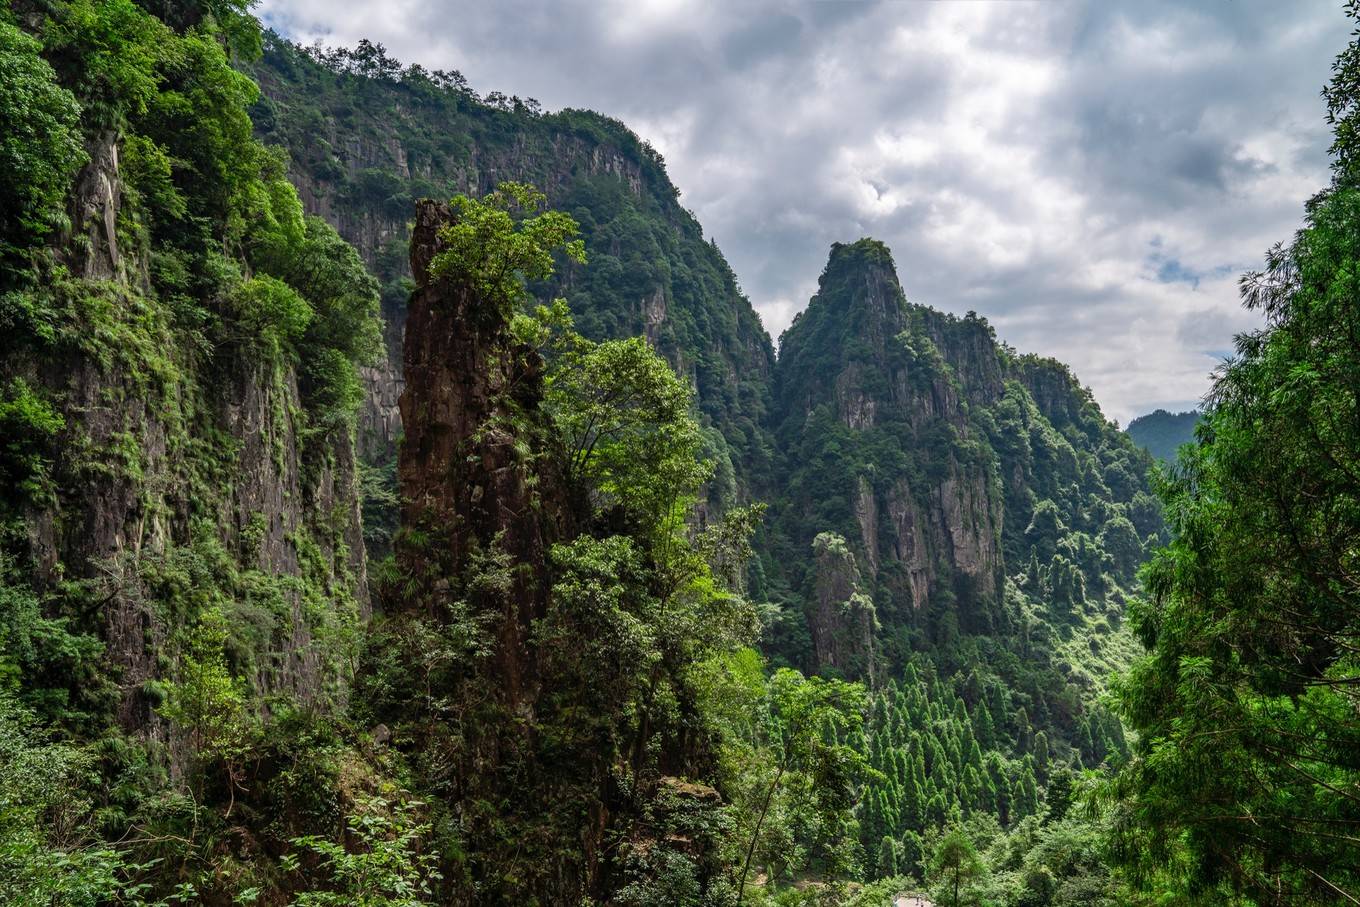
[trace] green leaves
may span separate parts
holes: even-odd
[[[262,350],[276,360],[285,354],[295,360],[298,346],[313,318],[313,309],[296,291],[278,279],[265,275],[260,275],[241,284],[234,293],[233,301],[236,319],[246,331],[248,341],[259,344]]]
[[[1330,83],[1322,92],[1327,104],[1327,122],[1333,127],[1334,139],[1331,149],[1339,176],[1350,183],[1357,178],[1356,166],[1360,161],[1360,45],[1353,41],[1334,61]],[[1345,7],[1351,18],[1360,18],[1360,5],[1354,0],[1347,0]]]
[[[596,727],[606,735],[641,694],[647,679],[662,658],[659,619],[662,603],[647,592],[648,578],[645,563],[629,538],[618,536],[596,539],[583,535],[569,544],[555,545],[551,554],[556,573],[548,615],[534,626],[534,643],[541,647],[555,679],[552,697],[570,718],[569,726],[560,729],[572,738],[585,726]],[[544,729],[550,736],[557,730],[551,725]]]
[[[0,483],[17,491],[22,499],[28,502],[35,502],[51,491],[48,475],[52,445],[57,435],[65,426],[65,418],[22,378],[15,378],[6,387],[0,387],[0,445]]]
[[[244,759],[256,728],[254,718],[249,712],[245,684],[233,676],[227,664],[224,649],[227,638],[227,628],[221,612],[209,611],[200,616],[198,624],[190,632],[185,649],[180,655],[176,679],[168,686],[168,698],[158,711],[187,736],[195,754],[204,761],[220,760],[226,766],[232,785],[237,783],[236,773],[239,763]]]
[[[0,686],[0,902],[16,904],[59,904],[86,907],[106,903],[122,891],[118,875],[124,865],[113,848],[95,842],[91,803],[83,795],[94,769],[91,754],[68,744],[47,742],[37,727],[33,716],[16,704],[5,689]]]
[[[698,460],[703,438],[691,411],[691,391],[641,337],[593,344],[579,337],[551,363],[545,403],[558,432],[564,453],[568,480],[583,488],[597,510],[616,505],[648,527],[666,523],[673,532],[672,513],[678,504],[695,494],[710,472],[710,466]]]
[[[143,11],[131,0],[73,0],[54,5],[42,31],[42,42],[64,82],[84,104],[83,121],[91,133],[125,124],[128,120],[145,114],[161,88],[161,67],[173,61],[180,47],[164,24]]]
[[[326,429],[351,424],[362,402],[363,388],[355,365],[372,365],[382,354],[378,286],[355,251],[329,224],[317,217],[304,217],[295,192],[287,183],[267,183],[265,188],[279,191],[265,209],[276,229],[260,231],[251,259],[283,283],[309,310],[305,324],[295,323],[289,340],[301,368],[301,391],[313,423]]]
[[[1360,424],[1356,390],[1360,383],[1360,314],[1355,277],[1360,256],[1360,194],[1354,186],[1358,41],[1339,56],[1326,97],[1336,131],[1335,185],[1309,202],[1307,224],[1290,245],[1270,250],[1264,270],[1243,276],[1243,303],[1266,314],[1267,328],[1239,337],[1237,354],[1217,375],[1198,448],[1185,448],[1161,489],[1175,537],[1143,572],[1155,603],[1138,607],[1134,622],[1149,652],[1118,688],[1119,704],[1139,734],[1135,759],[1115,784],[1127,819],[1116,826],[1115,848],[1140,879],[1208,899],[1230,890],[1273,901],[1308,904],[1360,898],[1360,761],[1355,652],[1360,642],[1360,596],[1356,551],[1360,549]]]
[[[938,842],[930,863],[930,873],[936,881],[935,889],[940,902],[951,907],[962,907],[966,903],[975,903],[975,895],[969,889],[987,870],[968,836],[960,828],[951,828]]]
[[[766,682],[764,701],[755,724],[725,723],[724,760],[729,771],[739,832],[731,859],[740,861],[738,889],[744,892],[753,866],[767,866],[773,877],[812,863],[832,878],[858,874],[857,826],[853,815],[859,782],[871,771],[861,751],[851,743],[857,739],[868,707],[864,689],[860,684],[803,675],[794,669],[780,668]],[[753,679],[748,661],[739,657],[728,662],[730,689],[752,689]]]
[[[292,845],[300,851],[311,853],[320,864],[315,874],[325,880],[326,888],[302,892],[293,902],[294,907],[423,907],[434,903],[435,886],[442,877],[437,868],[437,854],[420,849],[423,842],[430,837],[432,826],[420,819],[421,803],[402,799],[393,802],[375,795],[359,800],[353,813],[346,818],[347,833],[345,841],[336,842],[316,835],[293,838]],[[286,871],[298,872],[302,866],[300,853],[286,854],[281,865]]]
[[[5,12],[0,14],[0,256],[7,257],[12,251],[33,246],[64,221],[64,201],[71,178],[87,158],[77,122],[82,110],[71,92],[57,84],[55,70],[40,56],[41,44],[18,29]]]
[[[497,308],[502,318],[508,319],[526,295],[524,281],[541,280],[554,273],[553,253],[560,249],[569,260],[585,263],[584,245],[577,237],[578,225],[567,213],[542,210],[547,198],[529,185],[507,181],[479,201],[460,195],[451,200],[455,220],[439,230],[441,247],[430,263],[430,276],[461,285],[487,305]]]

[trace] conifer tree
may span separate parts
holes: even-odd
[[[1021,706],[1016,713],[1015,723],[1017,728],[1016,742],[1018,751],[1022,753],[1029,753],[1034,751],[1035,737],[1026,707]]]
[[[1041,595],[1043,590],[1043,573],[1039,562],[1036,548],[1031,546],[1030,558],[1025,575],[1025,590],[1032,595]]]
[[[1034,775],[1027,765],[1021,772],[1014,787],[1014,800],[1012,811],[1011,820],[1015,821],[1038,813],[1039,799]]]
[[[898,846],[892,837],[885,835],[881,840],[875,863],[875,876],[880,879],[898,876]]]
[[[898,857],[898,869],[900,874],[917,877],[921,875],[924,852],[922,836],[915,829],[909,829],[903,833],[900,839],[900,849]]]
[[[994,720],[990,710],[985,702],[981,702],[976,708],[973,717],[973,729],[979,745],[985,749],[994,748],[997,744]]]
[[[1045,801],[1050,821],[1061,821],[1066,815],[1071,806],[1074,795],[1071,772],[1065,768],[1054,772],[1048,783],[1045,794]]]
[[[1034,737],[1033,754],[1037,773],[1040,778],[1048,777],[1050,754],[1049,750],[1048,737],[1045,731],[1039,730]]]

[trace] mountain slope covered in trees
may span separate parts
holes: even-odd
[[[301,763],[283,754],[318,717],[344,707],[370,606],[356,482],[353,422],[362,394],[357,368],[379,353],[378,292],[359,258],[324,221],[306,217],[280,157],[254,140],[247,110],[258,91],[230,62],[259,44],[258,25],[236,4],[179,4],[157,16],[128,1],[9,5],[0,14],[5,215],[0,250],[0,673],[0,900],[18,904],[153,901],[212,872],[233,839],[307,824],[291,777]],[[267,871],[246,862],[231,884],[247,889]],[[328,805],[337,831],[343,826],[335,799]],[[318,745],[308,765],[325,764]]]
[[[263,97],[252,110],[261,139],[290,153],[290,174],[309,210],[331,222],[360,252],[382,285],[388,356],[367,374],[371,388],[360,421],[360,447],[380,469],[392,461],[399,432],[400,352],[410,274],[405,255],[413,199],[448,198],[459,192],[478,197],[508,179],[539,186],[553,206],[576,218],[591,262],[587,268],[563,259],[557,272],[534,289],[541,300],[564,296],[583,335],[597,340],[643,335],[694,386],[705,429],[705,450],[720,466],[705,495],[725,505],[748,499],[750,490],[767,475],[773,452],[765,425],[773,346],[721,253],[679,201],[660,155],[617,121],[590,111],[541,112],[536,103],[492,92],[481,98],[458,73],[403,66],[367,42],[352,51],[303,49],[267,34],[262,59],[250,69],[262,85]]]
[[[816,293],[774,349],[721,254],[679,202],[660,157],[615,120],[472,91],[459,74],[399,66],[379,46],[305,51],[264,32],[240,0],[15,0],[0,11],[0,820],[0,901],[22,904],[351,904],[883,905],[910,889],[948,905],[1333,904],[1355,895],[1354,533],[1356,47],[1342,56],[1326,100],[1337,132],[1335,185],[1309,203],[1307,227],[1243,285],[1267,320],[1218,376],[1199,442],[1152,490],[1152,458],[1112,424],[1063,364],[1013,351],[977,315],[953,316],[907,301],[887,246],[869,238],[833,245]]]
[[[1126,432],[1135,443],[1157,459],[1166,462],[1173,462],[1181,445],[1194,441],[1196,428],[1201,421],[1201,414],[1195,410],[1173,413],[1160,409],[1133,419],[1126,428]]]

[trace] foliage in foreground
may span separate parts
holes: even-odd
[[[1166,478],[1163,493],[1175,539],[1147,566],[1144,577],[1156,603],[1135,613],[1133,622],[1148,652],[1119,687],[1121,707],[1139,736],[1135,759],[1117,780],[1114,839],[1120,860],[1148,887],[1167,889],[1189,901],[1218,904],[1238,896],[1250,903],[1328,904],[1360,900],[1360,580],[1356,560],[1360,542],[1360,194],[1355,125],[1360,104],[1360,38],[1339,56],[1325,97],[1335,133],[1333,185],[1307,203],[1305,225],[1290,244],[1269,251],[1265,269],[1242,278],[1244,304],[1265,317],[1266,327],[1237,337],[1237,354],[1217,373],[1197,448],[1187,448]],[[1347,12],[1360,19],[1360,4],[1350,2]]]

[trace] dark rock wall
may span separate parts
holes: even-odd
[[[95,141],[72,194],[72,230],[56,253],[77,278],[54,291],[54,299],[81,327],[46,347],[16,349],[0,366],[0,378],[21,377],[38,384],[65,419],[50,469],[56,493],[27,513],[28,547],[38,583],[61,609],[85,613],[90,607],[119,686],[117,716],[125,730],[160,734],[147,685],[163,677],[166,640],[175,625],[177,604],[152,586],[163,565],[197,544],[225,552],[230,573],[252,571],[286,586],[284,613],[275,613],[260,649],[238,653],[251,669],[254,689],[261,697],[280,693],[307,703],[344,695],[345,683],[332,659],[320,654],[313,630],[332,621],[354,624],[367,614],[368,596],[352,437],[346,428],[304,436],[297,377],[291,368],[233,346],[199,349],[176,330],[168,306],[151,290],[141,252],[120,249],[118,222],[124,193],[117,143],[111,134]],[[225,592],[234,580],[218,575]]]

